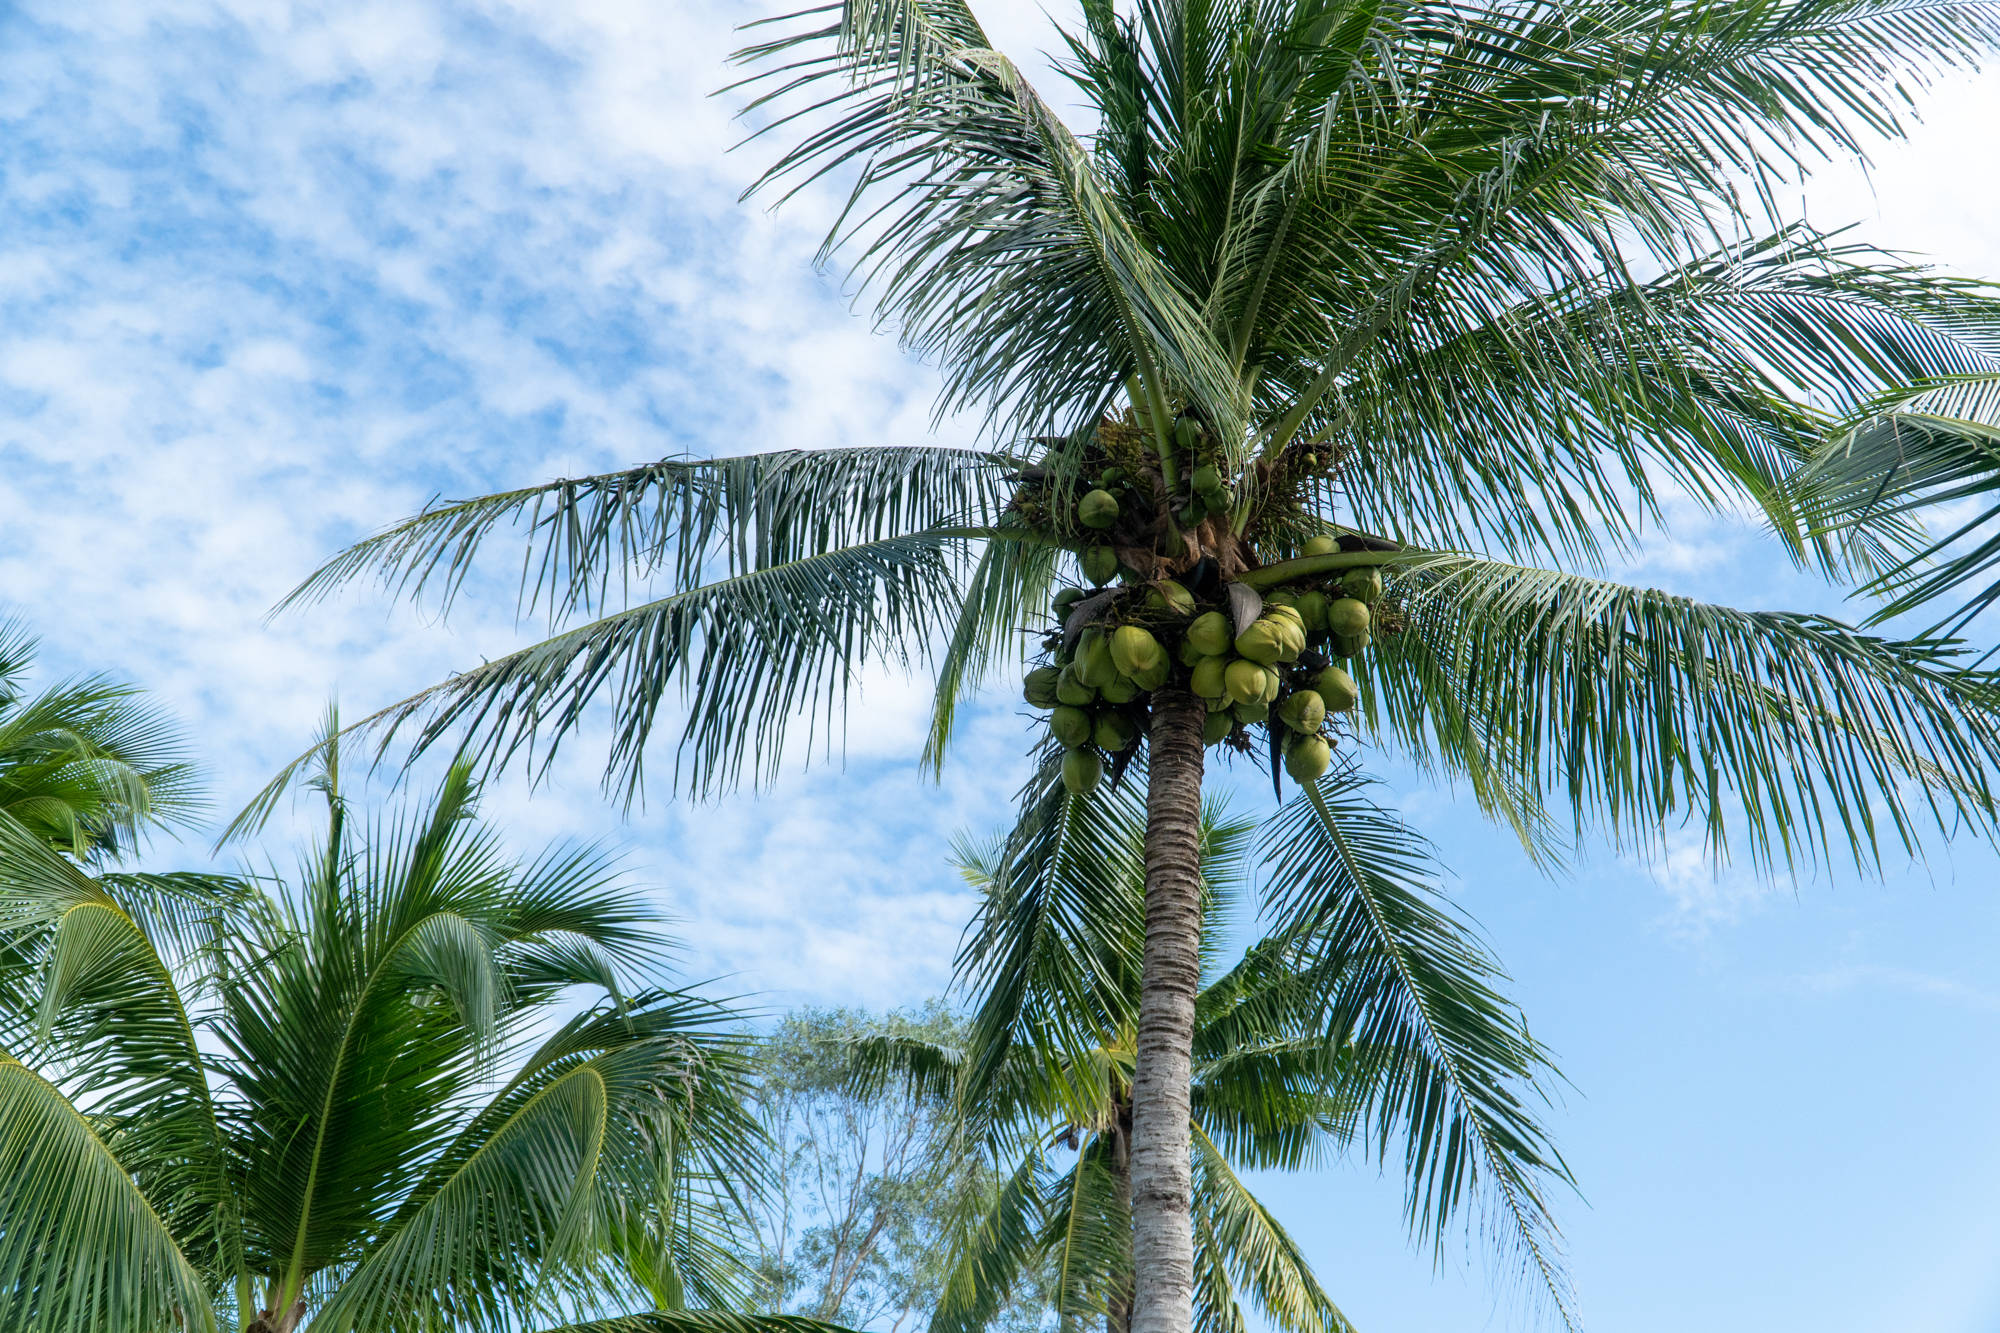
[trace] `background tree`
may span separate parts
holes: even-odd
[[[986,1208],[1001,1184],[951,1105],[887,1085],[857,1086],[852,1053],[864,1036],[950,1047],[960,1040],[965,1024],[936,1002],[918,1011],[876,1017],[850,1010],[805,1010],[789,1015],[759,1049],[756,1105],[780,1157],[769,1204],[756,1214],[764,1304],[857,1328],[905,1330],[930,1321],[949,1274],[949,1254],[942,1242],[961,1218]],[[1042,1293],[1032,1280],[1010,1299],[995,1303],[995,1318],[1007,1329],[1030,1330],[1040,1323]]]
[[[198,782],[181,740],[168,717],[143,701],[138,688],[98,675],[60,682],[35,695],[24,684],[39,647],[36,638],[17,621],[0,620],[0,816],[64,853],[96,865],[131,850],[147,829],[184,823],[200,809]]]
[[[1993,686],[1950,646],[1873,637],[1821,618],[1713,607],[1575,572],[1638,545],[1666,493],[1762,512],[1790,554],[1846,574],[1858,548],[1809,538],[1787,479],[1838,420],[1896,386],[1997,369],[1992,295],[1781,216],[1776,185],[1901,124],[1912,87],[1990,51],[2000,27],[1992,5],[1891,0],[1598,0],[1488,7],[1459,0],[1085,3],[1061,72],[1096,120],[1081,139],[990,41],[963,0],[850,0],[780,20],[751,51],[759,126],[788,138],[769,180],[790,186],[845,173],[854,191],[827,244],[854,257],[884,320],[945,375],[942,408],[982,407],[1002,448],[800,451],[650,466],[437,506],[340,555],[299,592],[307,599],[364,572],[448,603],[496,528],[527,527],[525,604],[551,613],[553,637],[455,676],[370,718],[385,744],[410,725],[417,752],[447,736],[497,763],[533,748],[543,763],[598,701],[613,718],[607,780],[630,793],[662,702],[681,692],[677,786],[704,793],[780,764],[792,723],[830,726],[855,672],[875,663],[936,666],[940,688],[929,758],[941,763],[959,700],[1018,656],[1021,628],[1048,631],[1031,649],[1094,716],[1062,724],[1072,786],[1146,749],[1149,795],[1146,958],[1136,1041],[1132,1154],[1136,1333],[1185,1333],[1193,1304],[1188,1083],[1200,971],[1198,824],[1207,742],[1243,763],[1291,763],[1307,789],[1285,812],[1273,921],[1372,960],[1363,1012],[1426,1054],[1393,1084],[1424,1136],[1412,1151],[1421,1217],[1439,1241],[1476,1186],[1495,1210],[1491,1227],[1567,1305],[1548,1217],[1501,1169],[1510,1113],[1470,1095],[1487,1049],[1457,1044],[1438,1018],[1465,1005],[1452,977],[1415,966],[1427,921],[1395,912],[1312,777],[1352,735],[1469,790],[1544,860],[1567,832],[1649,851],[1669,818],[1697,821],[1717,858],[1738,854],[1758,869],[1878,857],[1938,829],[1992,824]],[[1310,600],[1351,592],[1328,638]],[[1361,709],[1354,723],[1319,719],[1305,695]],[[1059,576],[1123,587],[1055,599]],[[1216,673],[1240,660],[1226,708],[1211,710]],[[1128,628],[1149,635],[1111,665],[1104,644]],[[1183,648],[1222,662],[1197,679]]]
[[[474,818],[475,788],[461,765],[409,817],[359,826],[328,763],[319,780],[329,806],[326,832],[290,884],[200,875],[93,877],[9,820],[0,827],[0,1326],[49,1333],[158,1333],[162,1330],[516,1330],[653,1305],[621,1327],[659,1332],[757,1324],[725,1313],[747,1294],[749,1272],[732,1247],[739,1192],[759,1179],[762,1136],[747,1105],[751,1061],[736,1013],[696,992],[661,987],[659,924],[598,853],[554,847],[529,865],[510,862]]]

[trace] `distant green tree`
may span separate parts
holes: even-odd
[[[877,1016],[851,1009],[807,1009],[790,1014],[767,1041],[760,1061],[758,1105],[779,1153],[778,1180],[757,1227],[766,1306],[854,1327],[898,1331],[928,1324],[942,1296],[953,1258],[945,1238],[992,1203],[1000,1178],[970,1141],[951,1104],[885,1085],[857,1086],[853,1053],[869,1038],[948,1045],[964,1040],[967,1024],[936,1001],[917,1010]],[[996,1305],[995,1321],[1005,1328],[1034,1328],[1046,1306],[1031,1280]]]
[[[649,1306],[594,1328],[649,1333],[769,1326],[774,1322],[715,1312],[747,1299],[751,1273],[734,1248],[740,1188],[761,1178],[765,1141],[748,1105],[750,1054],[739,1014],[697,993],[660,985],[658,921],[598,853],[558,847],[519,865],[475,819],[476,788],[461,765],[407,819],[362,826],[350,813],[330,761],[316,782],[327,798],[327,828],[290,883],[198,875],[94,876],[10,819],[0,821],[0,1329],[37,1333],[293,1333],[517,1333]]]
[[[84,861],[100,862],[130,849],[147,828],[186,821],[200,806],[196,775],[174,726],[164,713],[143,701],[139,688],[98,674],[62,681],[31,695],[24,683],[37,655],[38,639],[16,620],[0,620],[0,815],[58,850]]]

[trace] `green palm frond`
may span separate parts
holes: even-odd
[[[803,133],[763,179],[766,186],[856,168],[851,200],[827,240],[827,253],[849,244],[909,348],[943,365],[947,384],[940,406],[1006,404],[1030,429],[1084,425],[1127,375],[1136,372],[1163,431],[1170,391],[1200,403],[1215,422],[1237,425],[1243,406],[1235,375],[1196,307],[1194,293],[1157,257],[1087,151],[1004,55],[992,49],[971,11],[959,0],[854,0],[829,22],[826,7],[771,20],[789,31],[739,53],[739,59],[766,67],[748,82],[763,89],[748,111]]]
[[[566,1325],[546,1333],[852,1333],[841,1326],[802,1316],[787,1315],[743,1314],[722,1310],[680,1309],[657,1311]]]
[[[115,1328],[216,1330],[217,1323],[202,1276],[89,1121],[53,1085],[0,1052],[0,1237],[0,1326],[60,1333],[92,1333]]]
[[[1818,455],[1800,468],[1793,484],[1814,531],[1831,539],[1864,542],[1876,557],[1877,576],[1862,590],[1885,598],[1870,624],[1942,601],[1958,603],[1932,633],[1955,634],[2000,599],[2000,583],[1992,575],[2000,563],[2000,505],[1989,498],[2000,485],[2000,370],[1917,384],[1873,403]],[[1932,532],[1924,521],[1927,510],[1948,514],[1946,531]]]
[[[846,449],[788,450],[713,459],[667,459],[643,467],[434,505],[343,552],[308,578],[278,609],[313,603],[354,579],[372,577],[394,592],[450,609],[484,548],[502,529],[523,529],[519,599],[522,612],[544,611],[552,623],[611,605],[657,577],[679,587],[784,566],[839,550],[948,525],[980,525],[994,522],[1005,502],[1004,471],[1016,461],[1003,454],[936,447],[871,447]]]
[[[1268,910],[1280,934],[1309,948],[1337,980],[1321,996],[1323,1031],[1351,1042],[1359,1058],[1363,1121],[1385,1161],[1401,1138],[1409,1223],[1438,1246],[1477,1194],[1488,1215],[1487,1230],[1503,1254],[1517,1260],[1548,1293],[1568,1324],[1576,1323],[1545,1194],[1550,1184],[1568,1181],[1567,1171],[1522,1097],[1546,1063],[1517,1013],[1495,989],[1502,976],[1440,892],[1429,844],[1365,795],[1366,780],[1341,770],[1292,800],[1264,834]]]
[[[1012,1174],[1005,1179],[984,1214],[967,1220],[961,1234],[951,1238],[953,1261],[929,1326],[930,1333],[983,1333],[1009,1301],[1027,1271],[1040,1255],[1043,1199],[1051,1187],[1047,1168],[1039,1152],[1026,1153]]]
[[[1023,816],[1003,843],[984,850],[961,844],[957,860],[985,900],[960,949],[957,982],[977,997],[968,1073],[972,1100],[981,1099],[1009,1061],[1022,1058],[1074,1065],[1088,1064],[1089,1053],[1134,1016],[1141,941],[1142,902],[1129,888],[1143,873],[1138,837],[1144,826],[1143,793],[1133,773],[1118,789],[1086,798],[1071,796],[1060,783],[1060,752],[1047,756],[1024,790]]]
[[[600,700],[608,711],[613,735],[605,782],[633,801],[643,792],[645,749],[662,704],[678,690],[687,708],[674,773],[675,787],[709,795],[740,779],[747,764],[765,781],[786,761],[789,727],[804,718],[809,749],[817,742],[831,750],[841,708],[863,668],[876,663],[907,671],[921,663],[959,603],[956,570],[966,537],[939,531],[863,543],[722,579],[608,615],[464,672],[349,725],[346,734],[377,734],[380,753],[406,728],[414,731],[411,759],[456,734],[458,747],[497,768],[523,753],[538,775]],[[225,840],[260,828],[285,790],[315,761],[311,751],[283,769],[230,825]]]
[[[959,614],[939,659],[931,725],[921,760],[934,773],[941,773],[960,704],[978,687],[1020,664],[1033,625],[1048,616],[1050,591],[1061,550],[1047,543],[1002,540],[986,543],[967,581]]]
[[[1574,574],[1447,556],[1409,565],[1394,580],[1409,629],[1383,640],[1368,692],[1390,732],[1423,757],[1480,746],[1521,784],[1565,794],[1580,830],[1596,824],[1642,849],[1657,846],[1664,820],[1698,818],[1718,858],[1735,835],[1759,867],[1829,859],[1845,846],[1863,866],[1879,860],[1884,834],[1915,853],[1928,823],[1948,834],[1961,820],[1983,827],[1993,820],[1991,768],[2000,756],[2000,679],[1966,669],[1970,654],[1958,644],[1878,638],[1822,617],[1736,610]],[[1450,699],[1450,717],[1431,710],[1437,697]],[[1453,726],[1464,732],[1440,744],[1438,733]]]
[[[1041,1250],[1053,1260],[1056,1312],[1066,1333],[1079,1328],[1092,1318],[1104,1316],[1113,1302],[1130,1300],[1131,1270],[1131,1228],[1129,1187],[1112,1158],[1117,1149],[1109,1135],[1090,1135],[1069,1171],[1048,1180],[1044,1193]]]
[[[1227,1269],[1226,1289],[1247,1291],[1274,1326],[1290,1333],[1352,1333],[1352,1326],[1322,1288],[1298,1246],[1268,1209],[1250,1193],[1218,1146],[1197,1129],[1193,1146],[1196,1229],[1208,1237],[1209,1262]],[[1240,1324],[1240,1320],[1217,1319],[1216,1327]]]

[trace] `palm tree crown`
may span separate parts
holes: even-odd
[[[657,1305],[648,1333],[710,1320],[688,1306],[730,1306],[748,1278],[726,1248],[735,1196],[758,1180],[760,1136],[742,1102],[750,1070],[736,1013],[694,992],[659,987],[657,923],[597,853],[555,847],[526,866],[508,860],[474,819],[475,786],[460,766],[410,819],[358,828],[327,769],[328,828],[291,885],[198,875],[91,877],[12,825],[0,823],[0,939],[0,1236],[0,1326],[40,1330],[382,1330],[535,1328],[611,1309]],[[595,1002],[557,1005],[574,986],[596,993]]]

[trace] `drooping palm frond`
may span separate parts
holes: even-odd
[[[1193,1144],[1195,1226],[1208,1240],[1209,1263],[1220,1265],[1227,1272],[1226,1290],[1247,1292],[1273,1325],[1288,1330],[1322,1330],[1326,1333],[1352,1333],[1353,1328],[1323,1288],[1297,1244],[1264,1205],[1252,1195],[1218,1146],[1197,1130]],[[1205,1321],[1197,1317],[1197,1328],[1208,1322],[1220,1333],[1224,1325],[1241,1323],[1217,1318]],[[1197,1311],[1209,1303],[1198,1294]]]
[[[1887,554],[1877,559],[1878,575],[1863,591],[1885,598],[1871,624],[1942,601],[1957,603],[1931,633],[1956,634],[2000,599],[2000,582],[1992,577],[2000,562],[2000,507],[1988,497],[2000,486],[2000,370],[1916,385],[1873,403],[1818,455],[1801,466],[1792,484],[1815,532],[1836,540],[1860,540]],[[1941,532],[1927,521],[1934,514]]]
[[[1368,781],[1351,769],[1337,770],[1290,802],[1264,832],[1267,910],[1279,936],[1309,949],[1334,977],[1320,995],[1323,1031],[1351,1043],[1365,1095],[1360,1114],[1378,1153],[1387,1160],[1401,1140],[1409,1223],[1438,1246],[1475,1198],[1482,1201],[1486,1230],[1500,1252],[1522,1264],[1571,1326],[1576,1320],[1546,1194],[1569,1173],[1524,1099],[1546,1063],[1517,1012],[1496,990],[1502,974],[1439,890],[1439,874],[1426,841],[1366,796]]]
[[[1120,1150],[1110,1135],[1093,1134],[1085,1141],[1069,1170],[1048,1178],[1042,1202],[1041,1250],[1053,1263],[1054,1304],[1064,1333],[1072,1333],[1105,1316],[1113,1304],[1131,1300],[1130,1185],[1115,1157]]]
[[[787,761],[789,728],[803,718],[809,732],[804,745],[832,747],[841,709],[864,669],[875,664],[908,671],[923,661],[959,602],[955,569],[967,539],[957,532],[932,532],[865,543],[730,577],[618,611],[452,677],[352,724],[347,733],[374,733],[383,752],[405,728],[412,730],[411,759],[452,736],[458,749],[495,768],[523,754],[538,775],[599,702],[607,705],[613,738],[604,781],[630,802],[644,791],[646,745],[662,705],[677,692],[686,706],[673,784],[701,795],[720,791],[740,779],[746,766],[766,780]],[[315,761],[310,751],[282,770],[232,822],[225,840],[260,827],[285,790]]]
[[[953,1263],[943,1285],[929,1328],[931,1333],[983,1333],[1009,1302],[1024,1276],[1041,1255],[1042,1211],[1053,1175],[1039,1152],[1028,1152],[1001,1185],[984,1214],[962,1220],[960,1234],[949,1238]]]
[[[1845,847],[1862,867],[1878,861],[1885,837],[1915,854],[1927,829],[1991,825],[1993,769],[2000,756],[2000,678],[1968,670],[1970,654],[1959,644],[1877,638],[1819,616],[1741,611],[1569,573],[1444,556],[1403,566],[1393,581],[1409,629],[1381,640],[1368,695],[1390,732],[1422,757],[1477,745],[1522,784],[1559,791],[1572,807],[1578,831],[1597,826],[1641,850],[1657,847],[1665,820],[1698,819],[1717,857],[1738,839],[1759,867],[1831,860]],[[1433,709],[1433,698],[1449,698],[1449,714]]]
[[[1134,773],[1115,790],[1084,798],[1070,795],[1059,780],[1060,752],[1048,755],[1023,790],[1023,814],[1004,842],[985,849],[960,844],[958,862],[987,898],[962,943],[957,965],[958,984],[977,998],[967,1073],[972,1101],[980,1100],[1008,1062],[1023,1059],[1082,1066],[1096,1047],[1133,1017],[1143,933],[1143,900],[1131,887],[1144,876],[1139,836],[1144,826],[1143,793]]]
[[[934,773],[941,773],[961,701],[996,676],[1020,665],[1035,621],[1046,616],[1060,550],[1051,544],[1025,541],[987,542],[965,585],[963,603],[939,659],[930,730],[921,761]]]

